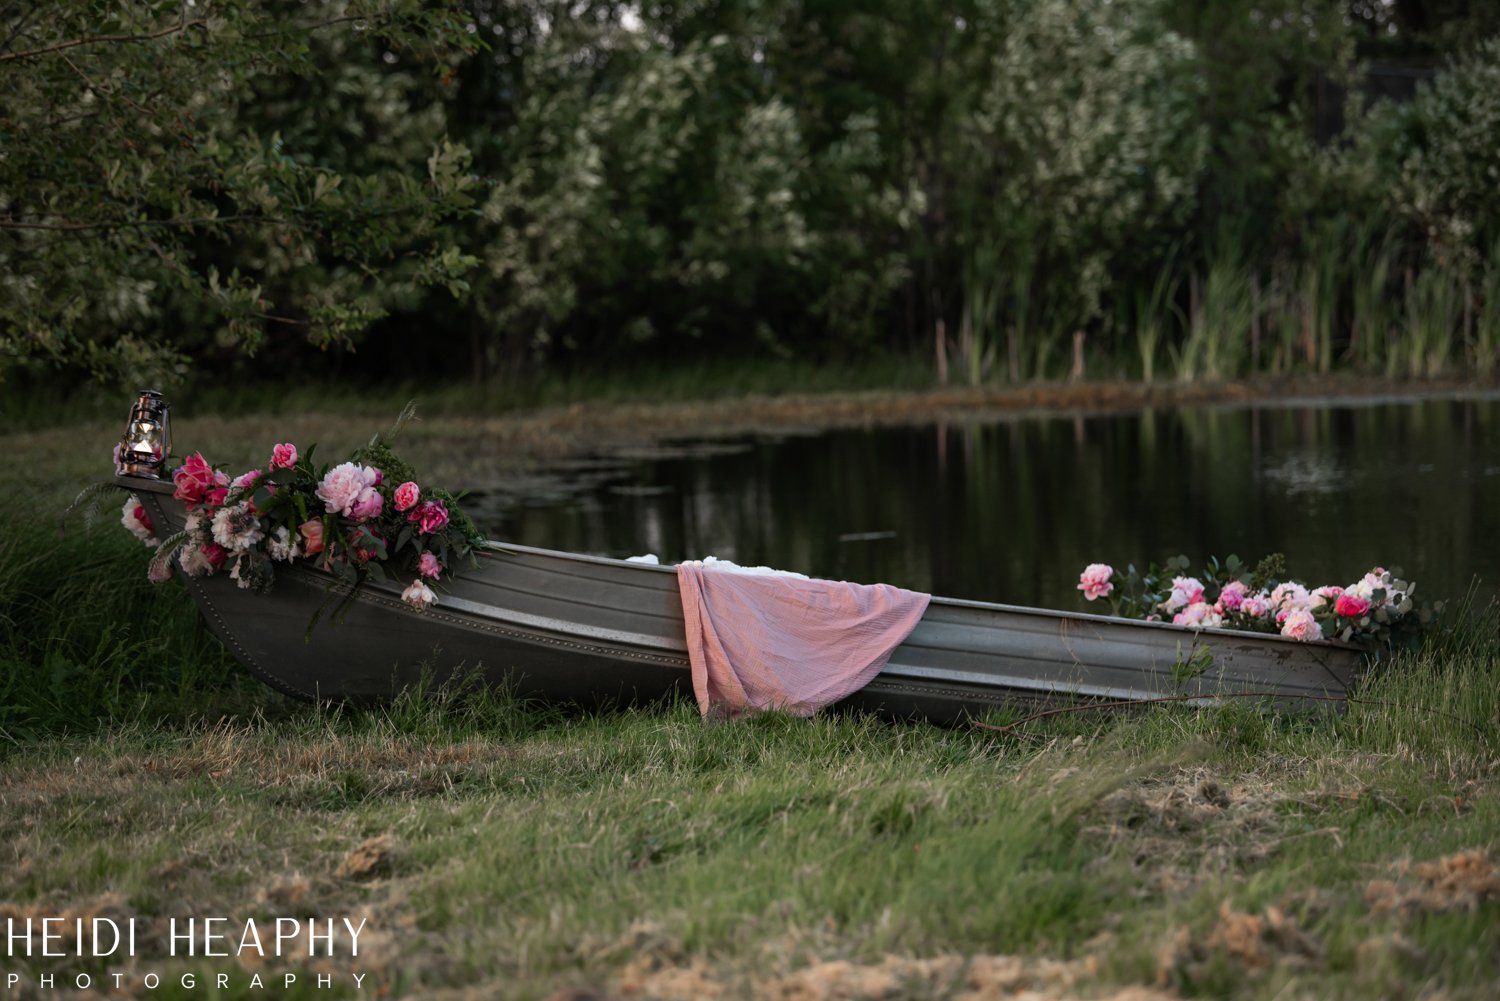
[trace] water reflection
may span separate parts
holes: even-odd
[[[1491,591],[1500,573],[1500,406],[1495,398],[1374,404],[1213,408],[1108,416],[951,421],[925,426],[836,431],[815,435],[764,435],[611,456],[510,485],[506,491],[472,498],[486,533],[526,544],[619,556],[655,551],[665,562],[710,554],[829,577],[892,583],[951,596],[1055,607],[1077,607],[1076,574],[1087,562],[1145,562],[1184,552],[1193,559],[1234,553],[1251,560],[1274,550],[1286,553],[1292,573],[1314,582],[1346,583],[1375,564],[1400,566],[1429,597],[1458,595],[1477,574]]]

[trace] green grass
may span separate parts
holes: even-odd
[[[343,987],[318,996],[353,996],[348,973],[397,995],[430,996],[446,990],[522,1000],[581,986],[651,997],[762,996],[799,987],[809,997],[949,998],[973,978],[1012,976],[1052,998],[1156,983],[1187,997],[1356,998],[1443,992],[1452,999],[1487,997],[1500,950],[1500,876],[1442,887],[1413,867],[1469,850],[1500,863],[1500,714],[1494,609],[1480,609],[1422,657],[1386,664],[1343,716],[1277,716],[1239,705],[1204,712],[1164,706],[1127,716],[1065,715],[1005,733],[833,715],[705,725],[687,703],[580,715],[483,690],[434,688],[375,712],[294,705],[244,679],[202,629],[179,585],[153,589],[143,579],[145,552],[115,528],[22,534],[23,517],[7,510],[3,527],[5,740],[0,755],[0,911],[137,916],[147,942],[133,970],[236,976],[225,997],[258,996],[234,962],[167,957],[161,924],[171,917],[367,916],[372,930],[365,955],[325,962]],[[385,838],[373,872],[340,869],[357,844]],[[27,977],[79,967],[13,959]],[[309,975],[302,961],[270,965]]]
[[[101,914],[140,919],[144,946],[128,970],[161,974],[160,997],[263,997],[235,961],[171,958],[162,945],[169,917],[367,917],[372,931],[360,958],[270,963],[303,976],[288,996],[355,996],[348,974],[391,996],[541,998],[566,987],[645,997],[946,998],[987,983],[990,997],[1029,989],[1046,998],[1105,996],[1126,986],[1213,998],[1489,997],[1500,953],[1500,671],[1495,608],[1463,612],[1423,656],[1383,664],[1343,716],[1270,715],[1243,704],[1202,712],[1169,705],[1127,715],[1065,714],[1006,733],[833,715],[706,726],[686,703],[584,715],[463,686],[424,690],[379,711],[303,706],[269,692],[232,665],[177,584],[154,588],[144,577],[148,552],[118,527],[114,498],[94,526],[47,517],[108,455],[83,429],[34,435],[25,461],[49,487],[0,503],[0,917]],[[6,960],[0,972],[75,974],[77,961]],[[265,434],[204,422],[229,445],[248,436],[259,451],[282,420],[266,419]],[[344,864],[356,846],[374,837],[369,872]],[[1470,851],[1471,868],[1422,869]],[[235,975],[227,992],[206,988],[220,971]],[[197,990],[170,987],[184,971],[199,976]],[[336,975],[337,989],[316,990],[316,971]]]
[[[496,379],[488,386],[429,378],[364,385],[348,380],[300,381],[295,377],[260,380],[203,375],[166,389],[175,413],[211,413],[223,418],[250,415],[273,417],[332,412],[389,421],[392,400],[420,399],[424,416],[503,415],[536,408],[591,404],[703,401],[726,397],[871,390],[925,389],[935,384],[928,355],[911,356],[876,351],[864,356],[821,365],[806,360],[709,358],[661,364],[584,366],[571,370],[542,368],[519,380]],[[124,423],[136,387],[69,384],[66,389],[47,385],[0,395],[0,417],[17,428],[40,429],[92,421]]]

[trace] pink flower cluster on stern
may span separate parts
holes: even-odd
[[[1326,585],[1311,589],[1297,580],[1280,579],[1282,561],[1279,554],[1264,561],[1252,571],[1233,556],[1221,564],[1213,558],[1197,577],[1185,574],[1189,562],[1183,556],[1172,559],[1164,569],[1152,565],[1140,572],[1133,564],[1122,574],[1103,562],[1088,565],[1080,575],[1078,587],[1087,601],[1109,597],[1113,614],[1153,621],[1165,620],[1195,629],[1222,628],[1277,633],[1302,642],[1328,639],[1371,645],[1416,647],[1435,609],[1417,609],[1411,597],[1414,586],[1378,566],[1349,586]]]
[[[356,587],[370,580],[416,579],[401,592],[404,601],[421,611],[439,600],[431,586],[461,562],[473,560],[483,538],[447,491],[419,486],[407,465],[378,437],[333,467],[313,467],[311,455],[289,442],[275,444],[265,465],[232,478],[198,454],[190,455],[174,473],[174,495],[189,510],[183,532],[159,545],[149,517],[134,496],[125,504],[121,523],[146,544],[159,546],[147,576],[158,583],[170,579],[172,559],[188,576],[204,576],[226,569],[239,586],[265,592],[273,585],[277,565],[303,559]]]

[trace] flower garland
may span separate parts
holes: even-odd
[[[1376,567],[1348,586],[1328,585],[1310,588],[1298,581],[1285,579],[1283,556],[1276,554],[1260,562],[1253,571],[1232,555],[1221,564],[1213,557],[1199,574],[1190,577],[1187,557],[1172,558],[1163,569],[1151,563],[1143,573],[1131,564],[1123,573],[1104,563],[1089,564],[1081,573],[1077,587],[1087,602],[1108,598],[1114,615],[1167,622],[1195,629],[1216,628],[1275,633],[1303,642],[1328,639],[1368,646],[1420,648],[1422,634],[1442,606],[1417,606],[1412,596],[1416,586],[1383,567]]]
[[[171,579],[173,558],[188,577],[208,576],[226,569],[240,587],[266,593],[273,586],[277,564],[307,559],[353,588],[371,580],[412,580],[400,596],[411,607],[421,611],[438,601],[433,587],[463,562],[473,563],[483,538],[449,492],[419,485],[411,468],[377,436],[348,460],[329,467],[313,465],[314,446],[303,453],[291,442],[275,444],[265,465],[234,477],[211,465],[199,452],[189,456],[173,473],[174,495],[189,511],[183,532],[159,543],[151,519],[133,494],[122,511],[123,525],[146,544],[157,548],[147,575],[157,583]],[[411,417],[410,407],[389,437]]]

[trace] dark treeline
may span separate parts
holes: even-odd
[[[212,112],[198,111],[192,149],[216,148],[175,182],[217,213],[239,212],[251,225],[187,228],[169,248],[177,279],[150,274],[163,248],[100,244],[83,265],[41,234],[0,229],[0,255],[16,275],[39,274],[0,315],[13,367],[32,372],[86,365],[105,377],[147,376],[178,355],[213,373],[278,374],[293,368],[374,377],[517,378],[540,367],[647,365],[685,357],[788,358],[835,364],[883,351],[929,359],[943,380],[978,382],[1067,377],[1214,378],[1347,367],[1388,375],[1493,374],[1500,362],[1500,4],[1451,0],[681,0],[677,2],[475,2],[417,30],[346,31],[327,16],[265,55],[267,32],[241,31],[218,53],[251,52]],[[0,64],[5,72],[77,88],[51,54]],[[95,281],[117,301],[109,308],[60,307],[69,280]],[[379,213],[393,191],[439,203],[411,225]],[[343,12],[344,4],[282,4],[281,19]],[[163,196],[147,203],[178,219],[192,214]],[[422,186],[377,186],[390,174],[421,177]],[[101,60],[125,45],[69,48]],[[373,206],[375,234],[348,221]],[[148,78],[159,57],[130,64],[125,69]],[[13,88],[8,115],[25,112]],[[9,173],[7,186],[41,183]]]

